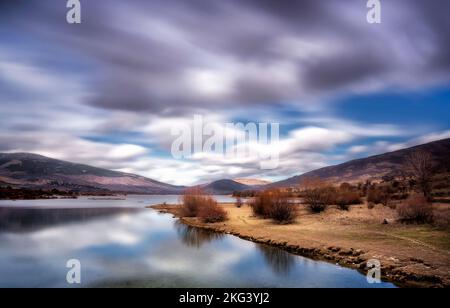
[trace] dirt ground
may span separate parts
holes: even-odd
[[[324,260],[357,269],[363,272],[367,271],[366,262],[370,259],[377,259],[381,261],[383,278],[400,286],[415,287],[450,287],[450,233],[448,229],[435,227],[428,225],[406,225],[396,222],[396,211],[378,204],[374,209],[368,209],[366,205],[352,206],[350,211],[342,211],[332,207],[319,214],[313,214],[303,207],[299,210],[299,217],[295,223],[290,225],[280,225],[268,220],[260,219],[253,216],[249,207],[245,206],[238,208],[233,204],[220,204],[227,210],[229,219],[225,222],[213,224],[204,224],[196,218],[179,218],[185,223],[190,225],[235,235],[251,241],[277,246],[290,252],[312,258]],[[160,205],[153,208],[179,216],[178,205]],[[442,213],[450,214],[450,206],[446,204],[434,204],[435,208]],[[389,224],[382,224],[385,218]]]

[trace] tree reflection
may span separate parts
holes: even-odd
[[[295,262],[294,256],[278,248],[265,245],[257,245],[257,246],[265,260],[267,264],[277,274],[287,275],[292,268]]]
[[[223,234],[206,230],[205,229],[197,228],[190,226],[186,225],[179,221],[175,221],[175,226],[178,234],[181,240],[186,246],[191,247],[200,248],[204,244],[216,240],[221,240],[224,236]]]

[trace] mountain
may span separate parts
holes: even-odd
[[[450,139],[445,139],[426,144],[396,151],[361,159],[354,160],[335,166],[331,166],[316,170],[278,182],[265,186],[269,188],[278,187],[292,187],[298,185],[303,179],[310,178],[319,178],[334,183],[350,182],[351,183],[360,182],[368,180],[379,180],[385,177],[389,177],[396,176],[402,170],[406,159],[410,154],[416,151],[425,151],[431,153],[440,172],[450,172]]]
[[[25,188],[50,190],[55,188],[59,190],[69,190],[81,192],[95,192],[104,191],[128,193],[155,194],[177,194],[183,191],[185,187],[175,186],[136,175],[108,170],[85,165],[58,160],[34,154],[24,153],[0,153],[0,182],[4,185],[11,185],[15,187]]]
[[[231,194],[236,191],[242,191],[252,189],[252,186],[247,185],[239,183],[233,180],[226,179],[222,179],[205,185],[199,186],[203,189],[202,190],[210,194],[224,195]]]
[[[252,186],[259,186],[271,184],[272,182],[265,180],[250,178],[238,178],[233,180],[234,181],[241,184]]]
[[[22,188],[50,190],[54,188],[60,190],[82,192],[113,192],[147,194],[182,194],[186,187],[167,184],[137,175],[103,169],[49,158],[35,154],[21,153],[0,153],[0,185]],[[402,169],[407,156],[417,150],[421,150],[431,153],[441,173],[450,172],[450,138],[397,151],[350,161],[339,165],[327,167],[313,171],[278,182],[265,185],[263,181],[251,179],[240,179],[234,180],[224,179],[200,186],[205,191],[212,194],[230,194],[236,191],[281,187],[290,187],[297,186],[304,178],[317,177],[334,183],[349,182],[353,183],[368,180],[379,180],[383,178],[397,176]]]

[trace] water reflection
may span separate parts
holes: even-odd
[[[295,256],[277,248],[265,245],[257,245],[258,250],[259,249],[267,264],[276,274],[285,275],[289,274],[291,270],[295,264]]]
[[[186,246],[190,247],[199,248],[206,243],[223,239],[224,235],[220,233],[214,232],[199,228],[192,227],[184,224],[177,220],[174,224],[178,235],[181,240]]]
[[[13,207],[0,210],[0,287],[74,287],[66,283],[66,261],[75,257],[82,262],[82,287],[91,286],[178,287],[194,287],[198,288],[215,287],[349,287],[390,287],[390,284],[368,285],[364,276],[352,270],[295,256],[272,247],[262,246],[228,235],[218,234],[176,223],[171,215],[160,215],[155,210],[130,208],[140,203],[147,204],[158,201],[160,197],[133,197],[126,201],[60,200],[67,208],[42,208],[46,205],[39,200],[39,210]],[[115,209],[105,209],[107,202]],[[94,208],[100,201],[103,208]],[[127,201],[129,209],[123,208]],[[82,208],[88,204],[91,208]]]
[[[95,208],[73,209],[69,208],[55,209],[49,209],[43,208],[39,209],[35,208],[22,208],[0,207],[0,232],[29,232],[36,231],[43,228],[60,225],[78,222],[86,222],[91,220],[105,218],[110,216],[114,216],[119,214],[136,212],[141,209],[125,208]]]

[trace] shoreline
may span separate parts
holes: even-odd
[[[234,223],[235,217],[231,217],[227,222],[210,224],[201,222],[196,218],[181,217],[179,213],[179,205],[170,205],[165,204],[148,207],[163,213],[171,214],[181,222],[187,225],[215,232],[232,235],[256,243],[276,247],[290,253],[315,260],[323,261],[356,270],[365,275],[368,269],[365,264],[371,259],[379,259],[382,264],[382,280],[393,283],[399,287],[432,288],[450,288],[450,275],[444,271],[436,270],[436,266],[416,256],[401,260],[394,255],[390,256],[379,255],[371,249],[367,249],[367,245],[341,245],[332,240],[312,240],[307,232],[295,234],[295,240],[290,239],[280,232],[271,230],[275,227],[282,230],[283,225],[275,225],[269,221],[247,217],[264,223],[264,227],[254,230]],[[234,208],[232,204],[220,204],[230,210]],[[268,232],[262,232],[262,228],[266,228]],[[336,239],[340,239],[336,233]],[[241,215],[237,218],[243,219]],[[235,211],[242,211],[240,208]]]

